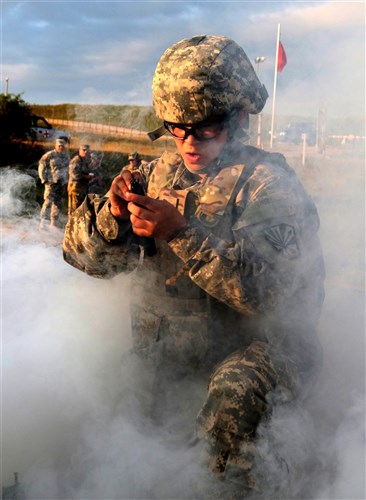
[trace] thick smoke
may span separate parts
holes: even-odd
[[[39,233],[37,221],[23,205],[26,201],[13,186],[32,184],[32,177],[15,170],[5,169],[1,174],[2,233],[2,484],[7,486],[13,483],[13,473],[17,472],[27,498],[48,499],[147,499],[215,498],[203,466],[203,447],[184,432],[178,430],[184,416],[172,416],[165,426],[158,426],[141,413],[134,398],[134,378],[140,372],[128,370],[124,353],[131,345],[129,310],[129,290],[133,274],[106,281],[90,278],[63,262],[61,250],[62,232]],[[324,366],[319,382],[305,409],[294,406],[275,408],[271,423],[260,427],[260,448],[265,458],[260,474],[267,478],[268,487],[264,498],[276,498],[360,499],[365,497],[364,472],[365,468],[364,397],[365,370],[364,361],[364,274],[363,177],[361,162],[354,162],[354,171],[346,170],[346,162],[325,162],[323,169],[316,172],[316,200],[322,221],[321,235],[328,271],[326,299],[320,325],[320,334],[324,349]],[[230,489],[223,484],[220,496],[230,498]],[[199,391],[193,382],[186,390]]]

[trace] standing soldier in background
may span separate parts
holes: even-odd
[[[181,433],[189,441],[189,429],[196,430],[196,438],[207,441],[207,464],[213,473],[209,483],[216,487],[237,488],[241,499],[252,489],[263,490],[271,498],[266,472],[265,462],[279,479],[288,471],[270,448],[264,457],[257,447],[257,430],[260,423],[269,420],[274,406],[303,401],[313,386],[321,366],[322,351],[316,330],[324,296],[324,264],[318,235],[319,221],[317,210],[298,177],[281,154],[268,152],[243,144],[243,127],[247,126],[249,114],[261,113],[268,96],[243,49],[227,37],[199,35],[176,43],[165,51],[156,67],[153,83],[154,110],[164,125],[149,136],[157,138],[167,132],[173,136],[177,152],[166,152],[143,168],[131,171],[124,169],[112,182],[109,198],[88,197],[67,223],[63,247],[65,261],[90,275],[105,278],[137,269],[132,281],[131,301],[132,335],[134,347],[129,359],[137,358],[138,374],[145,374],[144,385],[138,394],[144,396],[143,406],[158,425],[173,425],[174,433]],[[139,243],[141,237],[156,239],[157,253],[147,256]],[[144,186],[146,196],[133,192],[136,180]],[[214,476],[225,481],[213,482]]]
[[[92,152],[90,156],[91,162],[90,172],[91,178],[88,185],[88,193],[93,194],[103,194],[103,175],[101,165],[104,156],[104,152]]]
[[[139,170],[140,166],[142,165],[146,165],[147,162],[142,160],[140,154],[136,151],[130,153],[128,157],[129,165],[123,168],[126,168],[131,172]]]
[[[66,193],[66,188],[68,180],[68,167],[70,159],[68,152],[65,150],[67,142],[63,139],[56,139],[54,149],[44,154],[39,161],[38,172],[41,182],[44,186],[44,202],[40,214],[40,229],[46,229],[48,225],[51,228],[57,227],[62,207],[62,203]]]
[[[69,178],[67,192],[68,190],[68,215],[70,216],[74,211],[82,202],[88,193],[89,180],[93,177],[90,173],[91,162],[90,159],[90,146],[87,144],[82,144],[79,148],[78,154],[72,158],[69,164]]]

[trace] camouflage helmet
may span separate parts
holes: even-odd
[[[136,151],[132,152],[131,152],[128,157],[128,161],[133,160],[140,160],[141,158],[138,152]]]
[[[169,122],[191,124],[206,120],[209,116],[228,114],[236,109],[241,109],[253,114],[259,113],[264,107],[268,94],[265,88],[259,81],[252,65],[244,51],[236,42],[224,36],[199,35],[189,39],[183,39],[167,49],[158,62],[153,79],[153,103],[156,115],[161,119]]]

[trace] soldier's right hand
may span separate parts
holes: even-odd
[[[111,204],[111,210],[112,215],[118,219],[129,220],[130,216],[130,213],[127,208],[126,193],[130,191],[130,187],[131,181],[133,177],[137,178],[142,183],[142,179],[140,173],[135,172],[133,175],[129,170],[123,170],[119,175],[115,177],[110,187],[109,196]]]

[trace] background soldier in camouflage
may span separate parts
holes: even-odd
[[[88,197],[67,223],[63,248],[66,261],[94,277],[108,277],[137,268],[131,295],[134,351],[142,362],[143,370],[149,370],[151,415],[162,425],[166,422],[166,407],[173,408],[175,416],[196,412],[188,423],[208,445],[208,464],[214,475],[240,483],[241,496],[247,488],[259,488],[253,466],[257,458],[256,435],[258,424],[271,415],[272,404],[304,399],[314,382],[321,364],[321,351],[316,330],[324,295],[323,287],[324,271],[322,252],[317,233],[319,226],[317,210],[295,173],[280,154],[266,152],[243,144],[243,128],[248,122],[248,114],[262,111],[268,96],[244,51],[233,41],[223,36],[201,36],[180,41],[165,52],[158,63],[153,80],[153,100],[156,113],[164,125],[149,135],[155,139],[167,131],[174,137],[177,153],[167,152],[138,171],[123,170],[112,182],[108,199]],[[138,237],[155,237],[158,253],[151,257],[138,255]],[[143,183],[147,196],[130,193],[130,186],[133,176]],[[196,380],[207,387],[207,394],[186,391],[188,381]]]
[[[90,173],[92,176],[88,184],[88,193],[93,194],[103,194],[103,174],[101,165],[104,156],[104,152],[92,152],[90,156],[91,165],[90,166]]]
[[[138,170],[141,165],[142,164],[146,164],[146,162],[142,160],[141,156],[140,155],[137,151],[134,151],[130,153],[128,157],[129,164],[127,168],[132,172],[136,170]]]
[[[79,146],[78,154],[69,162],[69,178],[67,192],[68,190],[68,215],[70,216],[75,209],[81,204],[88,192],[89,180],[93,177],[90,173],[91,164],[90,159],[90,147],[87,143]]]
[[[148,163],[144,160],[143,161],[140,155],[137,151],[134,151],[129,154],[128,158],[129,164],[123,167],[122,170],[127,169],[131,172],[140,171],[140,173],[143,169]]]
[[[45,229],[49,223],[49,227],[56,227],[58,223],[62,206],[62,202],[65,197],[68,178],[68,165],[70,160],[68,152],[65,150],[66,144],[65,139],[56,139],[54,149],[44,154],[39,161],[38,172],[41,182],[44,186],[44,202],[40,214],[40,228]]]

